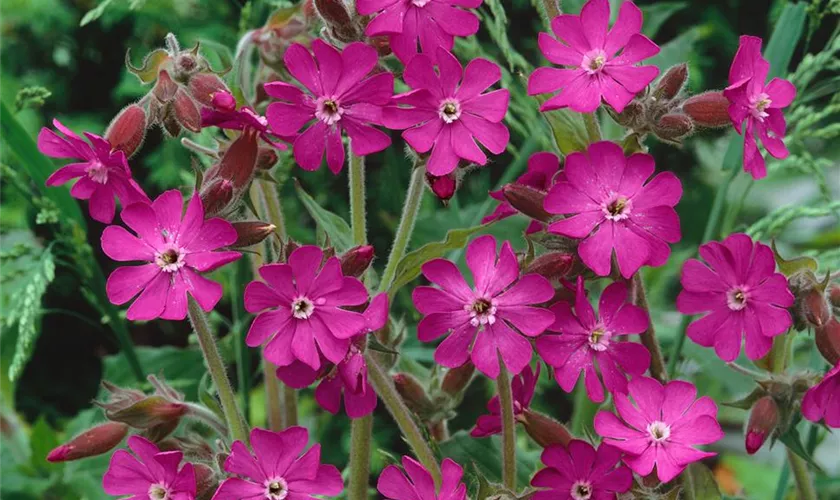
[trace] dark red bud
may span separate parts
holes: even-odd
[[[255,245],[261,242],[271,235],[277,227],[272,224],[260,221],[240,221],[231,223],[237,232],[237,241],[231,246],[235,248],[243,248]]]
[[[445,203],[453,197],[457,189],[457,180],[455,175],[453,174],[442,176],[434,176],[427,173],[426,176],[426,182],[430,189],[438,199]]]
[[[259,147],[256,163],[256,168],[260,170],[269,170],[277,163],[278,157],[276,150],[272,147]]]
[[[658,98],[673,99],[682,89],[688,77],[688,71],[686,63],[681,63],[670,68],[659,80],[654,91],[654,96]]]
[[[283,246],[283,260],[286,261],[289,257],[296,249],[300,248],[300,244],[290,239]]]
[[[502,192],[505,198],[515,209],[529,217],[544,222],[550,220],[551,216],[543,207],[546,194],[547,193],[522,184],[511,183],[506,185],[502,188]]]
[[[163,126],[164,130],[169,136],[176,137],[181,133],[182,128],[175,114],[174,109],[171,102],[163,107],[163,115],[161,119],[161,125]]]
[[[153,95],[161,102],[165,103],[173,100],[180,86],[175,81],[174,82],[166,70],[161,70],[156,83],[152,90]]]
[[[828,295],[829,299],[833,307],[840,308],[840,286],[836,285],[833,285],[829,287]]]
[[[625,106],[621,113],[614,114],[616,120],[620,125],[631,128],[631,129],[640,127],[642,124],[644,116],[644,107],[639,101],[632,101]]]
[[[197,498],[200,499],[212,496],[212,494],[217,488],[219,481],[213,468],[201,463],[193,463],[194,474],[195,476]]]
[[[212,73],[200,73],[191,77],[188,84],[190,93],[196,101],[205,106],[210,107],[214,106],[213,100],[215,95],[221,92],[230,92],[225,83],[216,75]]]
[[[203,189],[200,195],[201,201],[204,208],[206,217],[210,217],[223,212],[231,202],[234,196],[234,187],[231,181],[224,179],[217,179]]]
[[[390,39],[386,36],[377,36],[369,39],[369,44],[376,49],[379,56],[384,57],[389,55],[393,52],[390,46]]]
[[[339,257],[342,273],[346,276],[361,277],[370,266],[375,256],[374,247],[370,245],[364,245],[352,248]]]
[[[726,126],[731,123],[730,117],[728,112],[729,102],[722,92],[716,91],[696,95],[686,100],[683,104],[682,109],[694,122],[698,126],[710,128]]]
[[[197,105],[190,96],[184,89],[179,89],[176,93],[173,105],[175,116],[178,122],[185,128],[193,132],[200,132],[201,128],[201,115]]]
[[[550,280],[557,279],[565,277],[573,267],[575,255],[562,252],[551,252],[541,255],[534,259],[528,267],[525,272],[538,274],[543,276]]]
[[[459,396],[469,385],[473,378],[475,367],[471,361],[467,361],[464,365],[456,368],[449,369],[444,376],[441,385],[441,390],[450,396],[455,397]]]
[[[105,414],[109,420],[125,423],[132,427],[140,429],[149,429],[159,425],[178,421],[189,409],[184,403],[170,401],[161,396],[152,395],[123,408],[112,410],[106,409]]]
[[[234,188],[241,189],[245,187],[250,181],[254,173],[256,163],[258,148],[257,133],[255,129],[248,128],[230,145],[221,160],[218,176],[233,182]]]
[[[425,390],[416,378],[406,373],[398,373],[393,375],[393,381],[398,392],[410,410],[419,415],[428,414],[433,408],[433,404],[427,395]]]
[[[522,423],[530,437],[543,448],[553,445],[561,445],[566,448],[572,438],[572,436],[563,424],[547,416],[529,409],[527,409],[516,418]]]
[[[831,318],[824,326],[815,328],[815,342],[820,352],[826,360],[834,367],[840,360],[840,322],[835,318]]]
[[[654,130],[655,134],[660,138],[665,140],[676,141],[682,138],[692,132],[694,127],[692,120],[688,116],[680,114],[666,114],[659,119]]]
[[[50,462],[59,462],[70,461],[100,455],[109,451],[115,447],[124,439],[128,432],[128,425],[118,422],[109,422],[94,427],[84,432],[67,443],[61,445],[49,452],[45,459]]]
[[[358,40],[360,36],[360,31],[358,26],[354,23],[345,3],[343,0],[314,0],[314,5],[317,12],[334,37],[343,42],[350,42]]]
[[[123,109],[112,121],[105,133],[105,137],[109,142],[113,149],[123,151],[127,157],[132,156],[143,142],[145,136],[147,123],[145,110],[140,106],[136,104],[131,104]]]
[[[745,445],[747,453],[751,455],[757,452],[766,440],[775,429],[779,421],[779,409],[774,399],[770,396],[764,396],[755,403],[751,410],[746,430]]]
[[[831,310],[829,304],[820,288],[815,286],[806,292],[801,301],[802,312],[804,318],[810,325],[818,328],[827,324],[830,319],[832,319]]]

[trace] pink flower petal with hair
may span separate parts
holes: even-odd
[[[531,485],[539,489],[531,496],[535,500],[554,500],[558,498],[575,499],[610,499],[617,498],[617,494],[627,492],[633,484],[633,476],[631,471],[621,463],[621,454],[619,450],[607,444],[601,444],[596,451],[588,442],[573,439],[565,449],[562,445],[552,445],[544,450],[541,458],[546,467],[539,470],[532,480]]]
[[[387,500],[466,500],[466,486],[463,482],[463,467],[447,457],[441,464],[442,483],[438,491],[431,475],[420,463],[408,456],[402,456],[402,469],[395,465],[390,465],[383,470],[377,482],[377,490]]]
[[[809,389],[806,393],[802,401],[802,412],[804,417],[813,422],[817,422],[824,421],[827,426],[831,428],[840,428],[840,362],[835,367],[828,371],[824,376],[821,382]]]
[[[179,451],[161,452],[155,444],[139,436],[130,436],[127,443],[134,455],[125,450],[118,450],[112,455],[109,466],[102,479],[103,488],[106,494],[118,496],[132,496],[132,498],[151,498],[194,499],[196,494],[196,480],[192,464],[186,463],[181,467],[183,453]]]

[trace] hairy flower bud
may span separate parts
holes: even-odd
[[[278,157],[275,147],[259,147],[256,162],[256,169],[261,170],[269,170],[277,163]]]
[[[109,451],[115,447],[124,439],[128,432],[128,425],[118,422],[108,422],[96,426],[84,432],[66,443],[61,445],[50,451],[45,460],[51,462],[59,462],[70,461],[100,455]]]
[[[409,409],[420,416],[427,415],[433,411],[433,404],[427,395],[425,390],[416,378],[406,373],[398,373],[393,375],[393,381],[398,392]]]
[[[832,318],[830,306],[821,287],[815,286],[809,290],[801,300],[802,311],[802,315],[806,322],[816,328],[824,327]]]
[[[173,106],[175,117],[180,125],[184,128],[193,132],[200,132],[201,128],[201,115],[197,105],[190,96],[183,88],[179,88],[174,99]]]
[[[243,132],[228,148],[221,160],[217,176],[223,179],[229,180],[233,183],[233,187],[238,190],[246,187],[253,177],[256,164],[258,149],[258,133],[255,129],[247,128]]]
[[[277,227],[272,224],[260,221],[237,221],[232,224],[237,233],[237,241],[231,246],[234,248],[243,248],[252,246],[261,242],[271,235]]]
[[[550,220],[551,216],[544,208],[544,201],[546,197],[546,193],[523,184],[512,183],[505,185],[502,189],[503,195],[513,208],[527,216],[543,222]]]
[[[745,445],[747,453],[751,455],[757,452],[766,440],[776,428],[779,422],[779,409],[773,397],[768,395],[761,398],[754,404],[751,410],[746,430]]]
[[[680,63],[668,69],[666,73],[662,76],[656,85],[653,94],[658,99],[672,99],[677,96],[682,89],[688,77],[688,68],[686,63]]]
[[[638,101],[634,100],[627,104],[621,113],[615,113],[611,108],[607,108],[618,124],[631,129],[636,129],[641,127],[644,121],[644,106]]]
[[[834,308],[840,308],[840,285],[830,285],[828,292],[828,297],[830,302]]]
[[[691,119],[687,116],[682,114],[671,113],[662,116],[657,122],[653,129],[653,131],[657,137],[665,141],[678,142],[693,131],[694,125]]]
[[[191,77],[188,84],[188,88],[191,95],[194,99],[203,105],[209,107],[215,107],[214,99],[217,94],[224,93],[230,94],[230,91],[224,82],[216,75],[212,73],[200,73]],[[235,98],[233,102],[235,107]]]
[[[815,328],[815,342],[820,352],[826,360],[834,367],[840,360],[840,322],[835,318],[831,318],[825,325]]]
[[[152,90],[152,94],[160,103],[167,103],[173,100],[179,89],[179,85],[172,79],[166,70],[161,70],[156,83]]]
[[[111,145],[112,149],[123,151],[127,157],[131,157],[137,150],[142,143],[145,137],[147,125],[146,111],[139,104],[131,104],[118,113],[108,127],[105,133],[105,137]]]
[[[233,199],[234,195],[233,183],[226,179],[216,179],[204,188],[200,194],[200,198],[205,211],[205,216],[210,217],[222,213],[226,209]]]
[[[550,252],[539,256],[532,261],[525,271],[528,274],[539,274],[550,280],[566,277],[567,273],[571,270],[574,263],[574,254],[562,252]]]
[[[346,276],[361,277],[370,266],[374,258],[374,247],[370,245],[364,245],[352,248],[339,257],[342,273]]]
[[[315,0],[314,5],[318,14],[322,19],[328,28],[331,35],[341,42],[351,42],[359,40],[361,33],[360,27],[353,22],[352,17],[343,0]]]
[[[691,97],[684,102],[682,108],[683,112],[690,117],[697,126],[709,128],[728,126],[731,122],[728,111],[729,103],[728,99],[719,91],[713,91],[696,95]]]
[[[236,100],[233,95],[229,92],[222,90],[212,94],[212,107],[220,111],[233,112],[236,108]]]
[[[472,381],[475,370],[475,366],[471,361],[467,361],[465,364],[459,367],[449,369],[444,376],[441,385],[441,390],[449,396],[454,398],[459,397]]]
[[[188,407],[183,401],[183,395],[172,388],[151,374],[148,379],[155,389],[155,394],[147,395],[140,391],[129,389],[124,389],[107,382],[103,382],[103,386],[108,392],[108,400],[103,402],[96,400],[95,404],[103,409],[108,420],[124,423],[134,428],[147,430],[159,426],[168,426],[174,422],[176,426],[181,417],[188,412]]]
[[[434,176],[427,173],[425,178],[427,184],[436,197],[446,204],[454,195],[459,185],[455,173],[443,176]]]
[[[794,296],[795,300],[792,310],[795,328],[800,331],[810,327],[818,328],[824,326],[832,318],[832,310],[826,294],[829,281],[828,274],[821,282],[811,269],[806,268],[797,271],[789,276],[788,283],[790,290]]]
[[[196,485],[196,498],[199,499],[210,498],[217,488],[219,484],[219,478],[213,468],[205,464],[199,463],[194,463],[193,466]]]
[[[563,424],[541,413],[527,409],[516,418],[522,423],[530,437],[543,448],[556,444],[566,447],[572,438],[572,436]]]

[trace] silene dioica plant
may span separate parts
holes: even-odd
[[[785,259],[753,233],[731,233],[718,240],[722,195],[714,203],[704,243],[683,263],[677,307],[685,326],[667,359],[659,346],[640,269],[662,267],[683,235],[675,207],[684,193],[680,178],[660,167],[644,145],[649,138],[677,146],[702,128],[734,128],[733,157],[754,180],[767,176],[766,156],[788,158],[786,110],[797,99],[797,87],[762,55],[763,40],[742,35],[725,89],[687,94],[687,64],[664,68],[645,63],[661,49],[642,33],[643,12],[631,2],[586,1],[579,14],[563,13],[553,0],[536,5],[547,24],[537,41],[546,64],[516,76],[487,58],[459,58],[456,41],[479,31],[481,0],[317,0],[275,13],[263,28],[248,33],[237,49],[235,79],[214,71],[198,46],[184,50],[172,33],[137,66],[127,66],[150,90],[142,99],[119,112],[103,135],[70,130],[57,120],[37,137],[40,153],[69,162],[45,180],[50,188],[72,183],[70,195],[86,202],[92,218],[108,225],[101,234],[102,252],[122,265],[108,276],[104,293],[132,321],[191,321],[217,398],[188,401],[160,376],[148,375],[152,393],[105,383],[107,398],[97,402],[107,420],[52,450],[45,458],[56,463],[111,453],[101,487],[111,496],[148,500],[369,498],[372,413],[379,404],[387,408],[411,452],[384,468],[375,483],[379,496],[394,500],[692,498],[709,475],[700,462],[716,454],[706,449],[724,438],[716,402],[678,375],[684,337],[714,352],[736,375],[753,378],[756,390],[734,405],[751,410],[744,445],[751,455],[769,441],[783,440],[800,499],[817,499],[809,467],[790,431],[803,418],[833,429],[840,426],[840,327],[831,310],[839,291],[812,258]],[[530,219],[522,254],[510,242],[469,231],[409,253],[409,243],[425,191],[448,201],[476,168],[505,168],[492,163],[512,139],[505,119],[530,107],[545,114],[559,150],[533,153],[524,174],[488,195],[498,204],[482,221],[485,225],[520,213]],[[268,428],[249,428],[207,318],[225,292],[238,298],[253,317],[243,343],[263,354]],[[318,225],[321,245],[301,245],[289,237],[271,171],[284,158],[307,172],[325,168],[348,179],[351,224],[300,195]],[[391,146],[390,130],[402,131],[411,177],[389,254],[367,244],[365,186],[365,157]],[[167,191],[152,200],[132,177],[131,159],[156,124],[200,157],[192,189]],[[466,387],[477,376],[494,380],[498,390],[470,434],[475,441],[501,434],[499,454],[480,458],[500,465],[500,484],[486,478],[483,468],[449,458],[440,450]],[[310,444],[308,429],[298,425],[297,391],[310,387],[323,410],[352,418],[351,455],[345,473],[320,461],[321,444]],[[530,407],[541,375],[576,395],[576,420],[570,428]],[[407,373],[393,373],[406,335],[415,332],[420,342],[435,342],[433,380],[421,381]],[[815,330],[810,344],[832,367],[803,372],[789,369],[793,330]],[[415,330],[389,314],[389,299],[420,275],[427,281],[410,295],[421,318]],[[544,452],[527,485],[517,472],[517,430],[521,427]],[[219,284],[207,274],[244,258],[254,271],[252,282]],[[597,111],[624,130],[620,142],[602,140]],[[531,98],[513,108],[509,86],[525,86]],[[198,144],[187,134],[210,129],[216,144]],[[190,420],[204,424],[204,435],[178,424]],[[257,70],[244,72],[242,60],[259,57]],[[383,255],[384,271],[370,268],[375,255]],[[462,251],[467,268],[455,265]],[[741,352],[756,365],[746,368]]]

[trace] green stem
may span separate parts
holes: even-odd
[[[283,430],[286,426],[285,417],[286,413],[281,400],[281,384],[279,380],[276,376],[276,368],[263,355],[262,366],[263,375],[265,390],[265,398],[267,426],[270,430],[275,431]]]
[[[228,429],[224,422],[220,420],[216,414],[205,407],[194,403],[184,403],[188,408],[188,415],[199,421],[203,422],[215,430],[220,436],[225,437],[228,435]]]
[[[649,305],[647,299],[641,273],[637,272],[633,278],[634,301],[637,306],[642,308],[647,312],[649,319],[649,325],[645,332],[640,335],[641,343],[649,350],[651,357],[650,372],[652,377],[664,383],[668,380],[668,374],[666,370],[663,356],[658,342],[656,338]]]
[[[798,493],[797,500],[817,500],[817,497],[812,478],[809,472],[805,461],[793,451],[788,448],[786,449],[789,465],[794,477]]]
[[[574,391],[574,397],[571,424],[571,434],[574,436],[582,436],[595,431],[592,427],[595,414],[599,406],[591,401],[587,394],[583,378],[581,378],[578,383]]]
[[[352,420],[351,427],[351,438],[350,475],[347,496],[348,500],[366,500],[368,496],[369,479],[370,471],[371,441],[373,422],[373,415],[368,415],[364,417]]]
[[[297,390],[287,385],[282,385],[282,396],[284,415],[284,421],[285,427],[290,427],[298,425],[298,395]]]
[[[388,374],[375,358],[368,353],[365,357],[367,364],[369,380],[375,391],[399,427],[404,438],[409,444],[417,458],[433,477],[436,485],[441,486],[441,472],[438,462],[423,433],[417,425],[411,412],[405,404],[395,387],[392,380]]]
[[[206,315],[197,302],[190,296],[188,300],[188,308],[190,320],[197,335],[199,344],[203,354],[209,372],[218,393],[225,419],[233,439],[248,444],[248,429],[236,402],[236,397],[226,373],[224,363],[219,353],[214,336],[210,329]]]
[[[774,500],[784,500],[786,491],[787,492],[790,474],[790,465],[786,462],[783,466],[779,479],[777,483],[776,491],[774,496]]]
[[[245,286],[248,262],[244,259],[240,259],[234,265],[234,274],[231,289],[232,315],[233,323],[236,327],[235,354],[236,358],[238,389],[241,408],[246,422],[250,422],[251,366],[250,350],[246,344],[247,328],[244,320],[245,314],[242,290]]]
[[[590,144],[601,140],[601,134],[600,127],[598,123],[596,111],[592,113],[584,113],[583,118],[588,137]]]
[[[266,180],[256,181],[259,186],[261,196],[260,197],[263,206],[264,212],[267,217],[269,222],[275,226],[275,232],[281,241],[285,242],[287,235],[287,231],[281,203],[277,191],[276,185]]]
[[[418,214],[421,201],[425,190],[424,179],[426,169],[424,164],[418,162],[413,169],[402,214],[391,250],[387,264],[380,281],[379,288],[380,293],[389,290],[395,277],[397,268],[399,263],[405,255]]]
[[[367,239],[366,234],[365,188],[365,169],[364,158],[359,156],[354,155],[348,151],[349,157],[349,175],[348,173],[351,222],[354,245],[361,245],[365,244]]]
[[[558,4],[558,0],[542,0],[542,5],[545,12],[548,22],[546,28],[550,28],[550,21],[555,17],[561,14],[561,12]]]
[[[500,367],[500,371],[496,381],[501,409],[502,431],[502,466],[503,472],[502,474],[504,487],[513,492],[516,492],[516,442],[514,413],[512,392],[510,376],[502,360],[501,353],[498,353]]]

